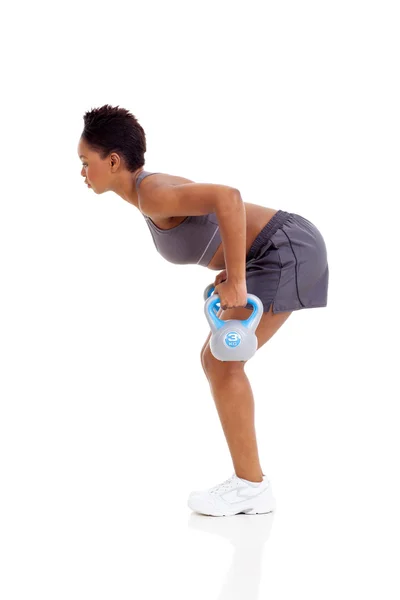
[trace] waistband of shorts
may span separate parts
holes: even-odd
[[[282,210],[278,210],[276,214],[275,214],[261,231],[254,241],[246,257],[246,262],[254,258],[258,251],[276,232],[293,214]]]

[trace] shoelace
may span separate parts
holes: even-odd
[[[228,490],[233,482],[234,477],[235,479],[235,474],[232,475],[232,476],[222,483],[217,485],[210,489],[210,493],[217,493],[220,491],[224,490],[224,491]]]

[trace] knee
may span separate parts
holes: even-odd
[[[231,375],[239,372],[243,372],[245,364],[245,362],[239,361],[221,361],[215,358],[211,351],[209,343],[201,352],[201,360],[202,366],[204,371],[208,377],[215,375]]]
[[[206,374],[210,367],[210,359],[207,351],[207,347],[210,348],[207,346],[205,347],[203,347],[201,353],[201,362],[203,370],[205,373]]]

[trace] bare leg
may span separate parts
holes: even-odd
[[[250,481],[262,481],[263,472],[260,463],[256,438],[254,398],[250,383],[244,370],[246,363],[233,361],[223,362],[218,360],[212,355],[209,344],[211,333],[207,339],[201,351],[201,360],[205,374],[206,374],[232,458],[235,470],[237,476]],[[258,340],[258,351],[276,332],[288,318],[292,312],[277,313],[273,314],[271,305],[270,310],[264,314],[257,328],[256,333]],[[224,311],[220,310],[217,316],[223,320],[237,319],[244,320],[253,312],[245,308],[235,308]]]
[[[254,415],[254,399],[251,386],[243,367],[229,367],[207,373],[209,384],[233,461],[235,472],[238,477],[251,481],[261,482],[263,478],[263,473],[260,463],[256,438]],[[220,363],[225,366],[229,363]]]

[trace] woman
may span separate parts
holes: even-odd
[[[222,320],[245,319],[251,314],[252,306],[247,303],[247,293],[254,294],[260,298],[265,308],[256,332],[259,349],[270,339],[295,310],[327,306],[329,272],[326,247],[321,232],[309,221],[299,215],[242,201],[239,190],[228,186],[194,182],[183,177],[145,171],[143,167],[146,148],[145,132],[133,115],[122,108],[107,105],[84,114],[84,128],[78,146],[78,154],[83,163],[81,174],[85,177],[85,183],[98,194],[111,190],[140,210],[146,220],[158,252],[167,260],[176,264],[197,264],[213,270],[222,270],[215,279],[215,293],[219,294],[221,310],[218,315]],[[270,512],[276,508],[271,485],[261,469],[255,431],[253,393],[244,369],[246,362],[217,360],[210,351],[210,333],[201,351],[201,362],[211,390],[234,464],[234,474],[222,484],[189,495],[188,507],[205,515],[229,516],[241,513],[254,514]]]

